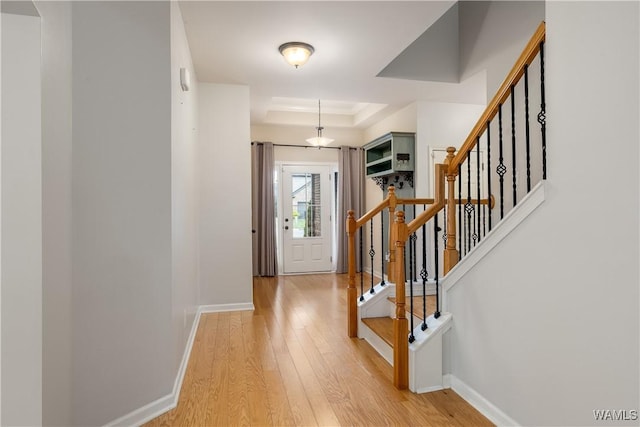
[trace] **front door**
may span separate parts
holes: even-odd
[[[282,166],[282,215],[280,225],[283,238],[283,273],[327,272],[332,270],[332,239],[333,229],[331,221],[331,208],[332,168],[327,166],[306,165],[308,166]]]

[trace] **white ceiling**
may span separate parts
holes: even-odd
[[[476,76],[458,84],[458,75],[452,75],[439,81],[425,81],[415,69],[402,72],[402,63],[415,67],[416,60],[395,63],[393,76],[410,76],[411,80],[403,78],[376,77],[457,2],[451,1],[181,1],[180,5],[198,81],[249,85],[251,97],[251,124],[277,124],[315,126],[317,122],[317,100],[322,99],[322,125],[364,128],[418,99],[451,102],[482,103],[485,95],[483,76]],[[278,52],[279,45],[291,41],[301,41],[314,45],[315,52],[306,64],[298,69],[287,64]],[[430,32],[428,37],[450,37],[451,28],[441,33]],[[423,65],[430,60],[422,58]],[[438,27],[446,27],[441,21]]]

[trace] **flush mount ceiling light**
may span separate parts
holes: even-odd
[[[301,42],[289,42],[283,44],[279,46],[279,51],[283,56],[288,63],[296,68],[300,66],[305,64],[309,58],[314,52],[314,47],[309,44]]]
[[[326,146],[335,140],[328,138],[322,136],[322,132],[324,128],[321,126],[320,113],[320,100],[318,100],[318,121],[317,132],[317,136],[312,138],[306,139],[307,143],[312,144],[310,145],[319,147]]]

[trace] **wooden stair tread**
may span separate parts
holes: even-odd
[[[413,296],[414,310],[413,315],[421,319],[425,319],[425,314],[423,309],[422,296]],[[435,300],[435,295],[426,295],[426,305],[427,313],[432,314],[435,312],[436,301]],[[411,297],[405,297],[405,304],[406,312],[410,314],[410,307]],[[396,297],[388,297],[388,300],[394,304],[396,301]]]
[[[389,317],[376,317],[372,318],[363,318],[362,322],[370,328],[374,332],[379,336],[389,345],[393,348],[393,319]]]

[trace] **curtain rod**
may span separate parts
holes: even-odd
[[[293,147],[309,149],[309,148],[313,149],[317,148],[318,149],[338,149],[338,150],[342,147],[330,147],[326,146],[322,147],[307,146],[303,145],[283,144],[280,144],[275,143],[271,144],[275,147],[275,146],[284,147]],[[361,149],[361,147],[349,147],[350,150],[357,150]],[[257,144],[261,145],[265,143],[261,142],[251,142],[251,145]]]

